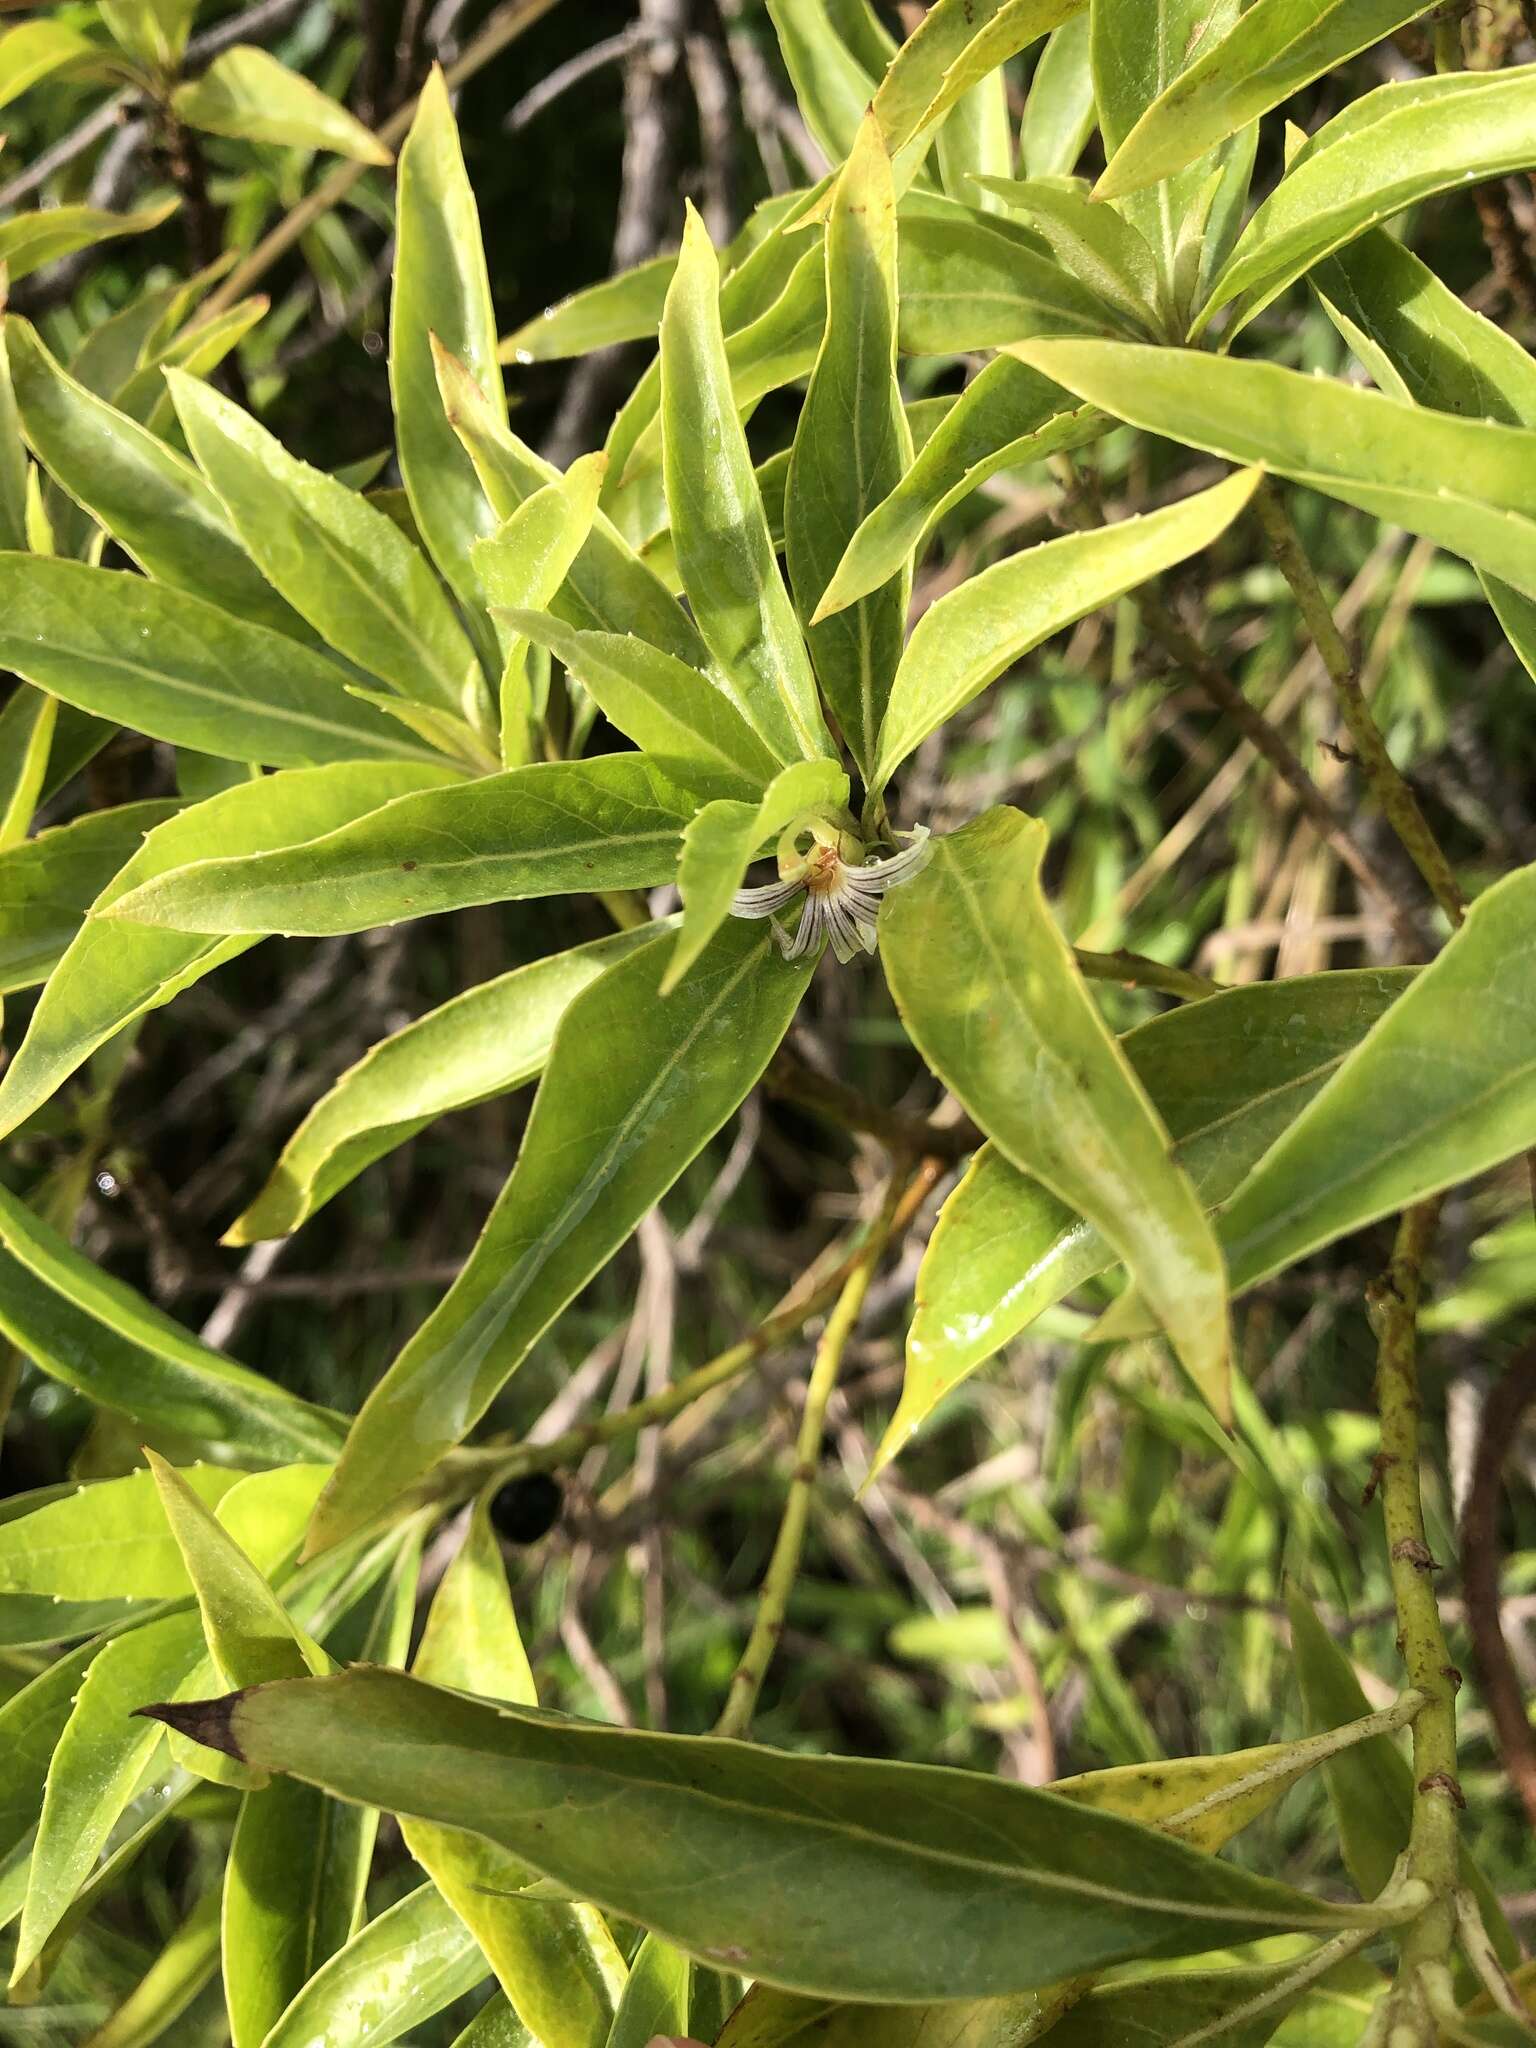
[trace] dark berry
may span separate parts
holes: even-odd
[[[532,1544],[544,1537],[558,1520],[563,1506],[563,1489],[555,1477],[545,1473],[533,1473],[513,1480],[501,1487],[492,1498],[489,1510],[492,1525],[504,1540],[519,1545]]]

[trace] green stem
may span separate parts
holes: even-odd
[[[1433,1586],[1436,1563],[1427,1544],[1420,1485],[1419,1434],[1421,1403],[1417,1362],[1416,1325],[1423,1269],[1438,1219],[1438,1200],[1404,1212],[1387,1272],[1369,1291],[1369,1311],[1378,1342],[1377,1398],[1381,1424],[1380,1487],[1401,1652],[1411,1686],[1425,1698],[1412,1723],[1413,1799],[1406,1874],[1427,1886],[1431,1901],[1408,1928],[1402,1944],[1397,1999],[1404,2044],[1418,2040],[1419,2014],[1427,2010],[1423,1973],[1443,1970],[1454,1950],[1459,1852],[1458,1815],[1464,1803],[1457,1775],[1455,1700],[1461,1677],[1451,1660]],[[1388,2030],[1387,2039],[1397,2048],[1398,2033]]]
[[[1253,499],[1257,514],[1277,563],[1296,600],[1306,626],[1336,690],[1340,709],[1366,780],[1382,812],[1451,924],[1461,923],[1466,903],[1449,863],[1420,808],[1416,797],[1392,760],[1360,684],[1358,670],[1288,512],[1273,484],[1266,483]]]
[[[781,1522],[764,1580],[748,1642],[730,1684],[729,1693],[714,1733],[745,1739],[785,1621],[789,1599],[798,1573],[823,1439],[827,1407],[837,1382],[845,1346],[855,1327],[879,1259],[890,1236],[897,1209],[897,1181],[892,1181],[883,1212],[843,1283],[816,1350],[795,1447],[795,1464]]]
[[[942,1169],[940,1160],[927,1158],[909,1182],[887,1225],[883,1223],[800,1301],[785,1306],[766,1319],[755,1332],[657,1394],[576,1427],[543,1444],[492,1444],[455,1451],[442,1465],[440,1496],[461,1500],[478,1490],[535,1472],[562,1470],[575,1466],[590,1450],[633,1437],[645,1428],[670,1421],[706,1395],[741,1375],[760,1356],[793,1338],[814,1317],[831,1306],[865,1261],[905,1231]]]

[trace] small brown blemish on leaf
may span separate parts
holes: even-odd
[[[409,873],[415,871],[418,866],[418,862],[414,860],[406,860],[401,863],[402,871]]]

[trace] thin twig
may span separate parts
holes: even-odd
[[[619,33],[593,44],[553,69],[516,103],[503,118],[502,127],[506,134],[517,134],[567,91],[598,71],[627,58],[638,49],[659,41],[663,32],[643,22],[637,22]]]

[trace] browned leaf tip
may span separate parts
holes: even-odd
[[[135,1710],[136,1716],[157,1720],[200,1744],[220,1751],[242,1762],[246,1760],[233,1732],[233,1711],[241,1696],[239,1691],[216,1699],[197,1701],[155,1703]]]

